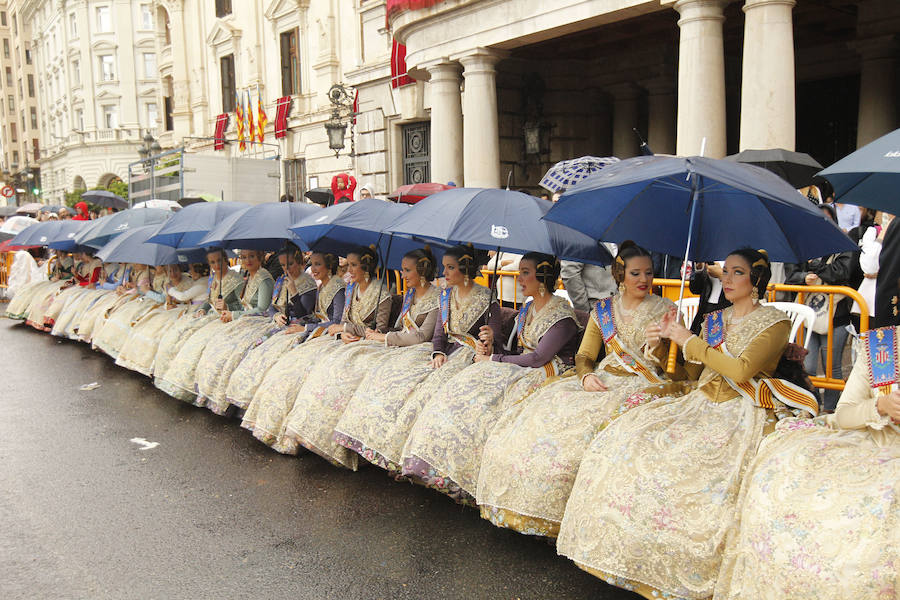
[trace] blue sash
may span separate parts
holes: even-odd
[[[209,298],[214,279],[214,273],[211,271],[208,278],[207,294],[207,298]]]
[[[284,282],[285,276],[283,275],[276,279],[275,284],[273,289],[272,300],[273,305],[277,300],[282,288]]]
[[[402,307],[400,316],[403,317],[410,311],[415,294],[415,288],[410,288],[404,295]]]
[[[616,334],[617,330],[613,313],[613,300],[611,296],[599,300],[595,305],[596,318],[601,330],[604,341],[608,343]]]
[[[440,310],[442,325],[445,333],[449,333],[450,300],[451,299],[452,287],[447,287],[440,290]]]
[[[867,356],[867,363],[871,385],[876,388],[895,384],[898,380],[897,365],[898,367],[896,331],[894,327],[890,326],[869,331],[863,334],[864,346]]]
[[[522,305],[519,310],[517,324],[517,335],[520,339],[525,326],[528,311],[529,310],[533,301],[529,301]]]
[[[351,282],[346,286],[345,291],[345,303],[342,318],[342,320],[347,320],[354,293],[357,286],[356,282]]]
[[[712,348],[717,348],[723,344],[725,339],[724,314],[724,310],[719,310],[706,314],[706,321],[705,340]]]

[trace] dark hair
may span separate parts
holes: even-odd
[[[416,249],[406,253],[403,258],[408,258],[416,261],[416,265],[415,269],[417,273],[428,281],[434,280],[436,272],[436,265],[435,258],[430,250],[427,246],[421,249]]]
[[[480,271],[480,267],[486,262],[487,252],[479,250],[470,245],[459,245],[450,248],[445,252],[445,256],[449,256],[455,259],[458,263],[460,272],[466,277],[473,279],[477,277]]]
[[[322,256],[325,265],[332,275],[336,274],[338,269],[339,263],[338,259],[334,254],[317,251],[313,251],[310,256],[314,255],[318,255]]]
[[[276,259],[281,256],[289,256],[293,257],[295,261],[302,266],[305,264],[304,260],[303,253],[300,248],[293,244],[288,243],[285,247],[278,251],[276,255]]]
[[[535,276],[538,281],[543,284],[547,291],[553,293],[560,275],[561,267],[559,260],[554,256],[547,254],[536,252],[528,252],[520,258],[520,263],[526,260],[535,264]]]
[[[201,278],[209,275],[210,269],[209,265],[206,263],[193,263],[189,266],[191,267],[200,274]]]
[[[206,255],[215,254],[219,254],[223,260],[227,262],[228,258],[225,248],[206,248]]]
[[[612,266],[612,274],[617,284],[621,284],[624,280],[625,276],[625,270],[627,261],[638,257],[645,257],[652,259],[651,253],[631,240],[626,240],[619,245],[617,254]]]
[[[826,212],[829,216],[833,222],[837,223],[837,215],[836,210],[833,204],[826,204],[824,203],[817,206],[822,212]]]
[[[739,256],[745,260],[750,267],[750,276],[751,284],[755,286],[760,299],[764,298],[769,281],[771,277],[771,265],[765,250],[757,250],[749,248],[740,248],[729,253],[729,256]]]
[[[364,272],[371,276],[377,275],[378,265],[378,257],[376,251],[370,247],[360,246],[348,254],[354,254],[358,256],[360,264]]]

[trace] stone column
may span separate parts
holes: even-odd
[[[661,77],[640,83],[648,91],[648,145],[654,153],[663,154],[674,154],[676,150],[676,102],[674,78]]]
[[[638,101],[641,91],[637,86],[631,83],[621,83],[606,88],[613,98],[613,155],[622,159],[636,156],[639,152],[639,140],[634,131],[638,124]]]
[[[465,89],[463,109],[463,125],[464,129],[463,146],[464,179],[467,187],[477,187],[496,188],[501,184],[499,157],[499,121],[498,117],[495,66],[502,56],[497,53],[483,48],[479,48],[458,58],[464,68]]]
[[[681,17],[678,22],[680,29],[678,81],[677,154],[684,156],[700,154],[702,140],[706,138],[705,157],[722,158],[726,152],[726,112],[723,39],[722,26],[724,19],[723,10],[728,0],[679,0],[673,5]]]
[[[795,84],[792,10],[796,0],[746,0],[744,5],[745,21],[742,73],[740,129],[740,150],[774,148],[795,149]]]
[[[857,147],[860,147],[898,128],[897,92],[897,67],[898,41],[896,36],[891,35],[857,41],[851,46],[861,55],[861,70],[858,121]]]
[[[463,170],[463,127],[460,85],[460,66],[456,63],[443,62],[426,67],[431,77],[429,82],[431,109],[431,180],[440,183],[454,182],[459,186],[464,185]]]
[[[187,42],[184,21],[184,10],[181,3],[172,3],[169,13],[170,23],[172,65],[172,108],[174,139],[179,140],[183,137],[191,135],[193,114],[191,109],[190,82],[188,69]],[[235,60],[238,61],[239,53],[235,53]],[[164,106],[160,106],[158,110],[163,110]]]

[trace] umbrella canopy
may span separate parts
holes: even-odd
[[[130,230],[112,239],[96,253],[96,257],[105,262],[111,262],[145,264],[153,266],[191,262],[205,262],[205,253],[201,250],[184,254],[172,247],[154,243],[147,241],[159,230],[159,225],[145,225]]]
[[[454,188],[425,198],[391,224],[386,231],[414,237],[455,244],[470,243],[479,248],[489,250],[496,249],[520,253],[531,251],[543,252],[560,258],[603,265],[610,263],[611,258],[605,248],[593,239],[570,228],[550,223],[541,219],[554,204],[523,193],[496,189],[472,188]]]
[[[162,223],[172,216],[172,211],[150,208],[142,208],[138,209],[129,209],[94,220],[74,238],[75,244],[97,248],[104,246],[110,239],[126,231],[142,226]]]
[[[609,165],[620,161],[615,157],[603,157],[585,156],[579,158],[564,160],[557,163],[546,172],[539,185],[554,193],[564,189],[569,189],[587,177]]]
[[[11,242],[15,241],[12,239],[8,239],[0,244],[0,253],[7,252],[15,252],[21,250],[25,250],[38,247],[39,246],[29,246],[15,245]]]
[[[37,203],[28,203],[17,208],[15,212],[18,214],[26,214],[28,213],[35,214],[41,211],[44,207],[44,205]]]
[[[98,206],[121,209],[128,208],[128,201],[118,195],[106,190],[88,190],[83,192],[81,196],[82,200]]]
[[[8,218],[0,227],[0,241],[10,240],[23,231],[33,225],[39,223],[36,219],[26,216],[18,215]]]
[[[760,150],[745,150],[737,154],[726,157],[725,160],[756,165],[774,173],[796,188],[808,186],[817,172],[822,169],[822,165],[808,154],[795,152],[779,148]]]
[[[198,242],[198,246],[217,246],[232,248],[267,250],[277,250],[284,246],[284,242],[296,239],[288,228],[310,214],[317,213],[322,208],[304,203],[291,203],[269,202],[253,205],[242,211],[234,213],[220,223]]]
[[[325,206],[331,206],[334,202],[334,196],[330,189],[325,187],[317,187],[305,192],[304,196],[313,202]]]
[[[897,192],[900,181],[900,128],[868,144],[833,164],[818,174],[823,177],[833,186],[837,202],[853,204],[886,211],[896,215],[900,213],[900,197]]]
[[[134,204],[133,208],[158,208],[173,211],[177,211],[181,209],[182,205],[175,201],[163,199],[149,199],[151,200],[144,201]]]
[[[217,202],[213,203],[199,202],[185,207],[176,213],[162,225],[150,241],[174,247],[190,248],[200,246],[200,240],[227,217],[237,212],[245,210],[251,205],[243,202]]]
[[[415,184],[402,185],[387,197],[398,202],[410,204],[416,204],[424,198],[430,195],[443,191],[454,189],[454,186],[437,183],[419,183]]]
[[[60,239],[66,239],[71,232],[72,238],[88,222],[80,221],[64,220],[62,221],[49,221],[32,224],[17,235],[11,240],[13,244],[24,246],[46,246],[52,241]]]
[[[374,198],[351,203],[337,204],[314,213],[292,226],[290,230],[297,235],[301,245],[316,251],[326,252],[344,256],[360,246],[377,245],[385,266],[390,269],[399,269],[403,255],[412,250],[421,248],[425,243],[402,236],[393,236],[383,233],[384,229],[402,215],[411,210],[408,205],[389,203]],[[433,247],[432,251],[438,261],[443,254],[440,250]]]
[[[17,206],[13,205],[0,205],[0,217],[6,217],[15,214],[18,208]]]
[[[567,225],[597,239],[619,243],[629,239],[650,250],[676,256],[684,256],[686,241],[690,241],[689,261],[719,261],[733,250],[742,247],[765,248],[773,261],[797,263],[813,258],[856,249],[856,245],[801,194],[773,173],[755,166],[728,161],[697,157],[690,158],[650,156],[628,159],[611,166],[568,191],[546,216],[547,220]]]

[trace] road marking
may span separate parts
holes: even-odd
[[[152,449],[159,446],[159,442],[150,442],[143,438],[131,438],[130,442],[144,446],[138,450],[145,450]]]

